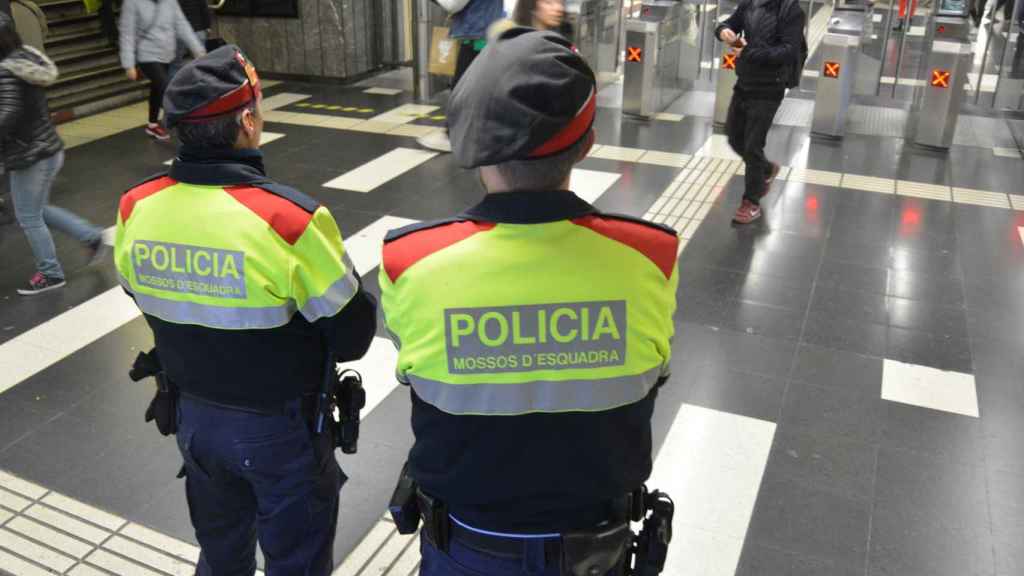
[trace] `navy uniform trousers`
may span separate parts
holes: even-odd
[[[332,551],[338,516],[339,492],[346,479],[335,459],[331,434],[314,435],[299,400],[289,403],[279,415],[268,415],[223,408],[183,397],[179,401],[177,442],[185,463],[187,501],[193,526],[202,551],[197,576],[252,576],[256,569],[255,555],[257,539],[265,558],[267,576],[328,576],[333,568]]]
[[[523,540],[523,555],[515,556],[501,557],[476,550],[454,539],[450,542],[448,553],[440,551],[421,535],[421,557],[420,576],[569,576],[561,571],[561,554],[549,552],[552,548],[550,540],[538,539]],[[620,576],[622,571],[614,570],[605,576]]]

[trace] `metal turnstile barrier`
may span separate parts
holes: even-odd
[[[618,80],[620,73],[623,26],[622,22],[623,10],[623,0],[568,0],[565,5],[567,21],[574,31],[573,41],[580,53],[592,68],[598,81],[599,89]]]
[[[952,144],[965,94],[967,74],[972,62],[973,49],[970,44],[959,42],[935,41],[927,58],[925,85],[917,88],[908,124],[908,138],[916,144],[933,148],[948,149]]]
[[[683,93],[683,37],[681,32],[682,14],[682,3],[670,0],[651,0],[645,2],[639,15],[626,20],[626,42],[623,89],[623,113],[649,118],[662,111]]]
[[[861,40],[859,36],[843,34],[827,33],[823,39],[820,49],[822,53],[822,66],[817,83],[812,125],[812,133],[819,135],[836,138],[840,138],[844,135],[848,112],[853,94],[857,73],[857,64],[860,51]]]
[[[728,112],[737,78],[735,69],[738,56],[732,48],[727,47],[723,52],[719,62],[719,69],[717,77],[714,115],[713,120],[716,125],[725,125],[728,117]]]

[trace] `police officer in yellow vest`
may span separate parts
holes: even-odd
[[[345,478],[334,456],[334,438],[314,426],[320,387],[332,374],[335,361],[356,360],[366,352],[376,329],[376,302],[365,291],[344,249],[340,232],[330,212],[310,197],[267,178],[259,145],[262,129],[260,81],[253,66],[235,46],[226,46],[186,66],[173,78],[164,100],[168,128],[175,128],[182,145],[169,174],[152,179],[125,193],[119,205],[115,252],[120,281],[143,312],[153,332],[158,356],[168,381],[179,390],[175,433],[183,459],[189,510],[202,551],[197,572],[199,576],[253,575],[257,540],[266,560],[266,574],[277,576],[327,576],[333,568],[332,548],[337,521],[339,492]]]
[[[629,217],[602,213],[568,190],[570,171],[593,146],[596,91],[593,73],[571,45],[558,34],[518,28],[506,32],[483,52],[451,96],[449,124],[455,157],[464,168],[476,168],[488,193],[482,202],[455,218],[394,230],[385,241],[380,281],[386,326],[399,349],[397,377],[411,387],[414,446],[391,508],[403,528],[411,508],[423,519],[421,575],[621,575],[643,563],[646,575],[661,570],[646,552],[652,536],[643,541],[645,559],[630,558],[629,519],[639,520],[664,501],[644,496],[643,486],[652,469],[651,418],[657,391],[668,379],[677,281],[677,235],[670,229]],[[663,531],[652,549],[665,550],[671,520],[656,519]]]

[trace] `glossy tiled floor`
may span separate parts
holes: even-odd
[[[673,494],[679,507],[668,575],[1017,576],[1024,573],[1024,399],[1024,196],[1024,162],[975,146],[957,146],[947,154],[917,150],[892,137],[851,135],[840,142],[816,142],[801,126],[776,126],[769,138],[768,155],[787,166],[765,202],[765,221],[740,230],[728,222],[742,190],[741,167],[706,118],[673,111],[650,123],[624,118],[617,109],[602,108],[597,122],[600,145],[573,175],[575,191],[600,207],[675,225],[684,240],[672,381],[659,401],[654,424],[658,455],[652,484]],[[27,247],[17,227],[0,227],[0,548],[0,574],[188,575],[197,553],[187,518],[176,447],[141,420],[150,389],[127,381],[128,362],[152,340],[134,307],[116,289],[112,268],[84,269],[85,255],[64,238],[57,243],[71,279],[64,291],[27,301],[13,291],[33,270]],[[380,242],[388,228],[458,212],[482,196],[475,175],[455,168],[450,157],[420,150],[413,139],[443,124],[443,109],[411,104],[408,92],[287,84],[268,89],[266,154],[271,175],[316,197],[335,212],[355,263],[375,292]],[[418,566],[415,547],[380,516],[410,442],[407,392],[392,381],[394,350],[380,338],[359,366],[371,388],[360,453],[341,460],[351,479],[343,492],[337,575],[408,574]],[[75,143],[54,192],[54,200],[108,227],[121,190],[161,168],[175,150],[145,139],[130,110],[111,113],[125,122],[91,135],[86,124],[64,129]]]

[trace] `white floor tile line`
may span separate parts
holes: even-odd
[[[414,104],[405,104],[389,111],[371,118],[367,121],[391,124],[406,124],[412,122],[422,115],[431,114],[439,110],[439,106]]]
[[[606,172],[582,169],[573,169],[570,181],[570,189],[580,197],[588,202],[593,203],[599,198],[621,178],[621,174],[612,172]]]
[[[358,272],[364,277],[380,264],[384,239],[389,231],[417,223],[417,221],[393,216],[383,216],[354,235],[343,240],[348,255]]]
[[[703,576],[733,576],[736,570],[773,441],[776,425],[769,422],[690,405],[683,403],[657,456],[649,487],[666,491],[674,499],[676,512],[673,524],[674,537],[665,574],[699,574]]]
[[[115,287],[60,315],[12,339],[0,346],[0,389],[1,393],[58,362],[125,324],[139,317],[140,313],[132,300],[126,296],[120,287]]]
[[[886,400],[979,418],[979,412],[975,379],[974,375],[940,370],[933,368],[885,359],[883,366],[883,376],[881,397]]]
[[[435,157],[438,153],[425,150],[399,147],[344,174],[324,184],[326,188],[367,193],[392,180]]]
[[[372,87],[362,91],[367,94],[394,96],[402,93],[403,91],[399,89],[395,89],[378,87]]]
[[[310,95],[299,94],[283,92],[263,99],[261,104],[261,108],[264,113],[275,110],[309,99]]]

